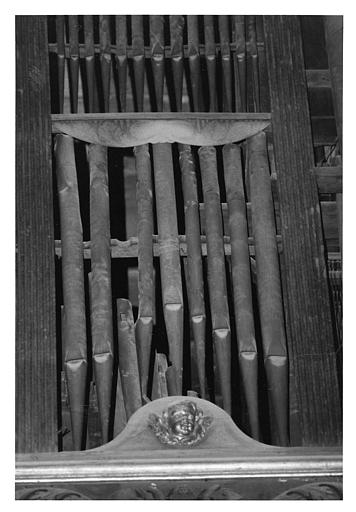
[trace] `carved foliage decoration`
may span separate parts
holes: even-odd
[[[222,487],[219,485],[213,485],[206,487],[198,487],[186,485],[182,485],[168,489],[161,489],[155,484],[151,484],[147,487],[133,488],[135,487],[121,489],[110,496],[110,499],[123,500],[239,500],[243,499],[242,496],[230,489]]]
[[[21,488],[16,490],[15,499],[18,500],[89,500],[90,498],[76,491],[53,487],[41,487],[39,488]]]
[[[149,425],[152,430],[161,443],[171,446],[192,446],[198,443],[205,437],[212,422],[212,417],[204,416],[202,410],[198,409],[195,403],[191,401],[183,401],[169,407],[159,416],[153,413],[149,417]]]
[[[227,487],[223,487],[218,484],[210,484],[204,486],[192,484],[184,484],[166,488],[164,486],[158,487],[155,483],[151,483],[140,487],[128,486],[120,486],[118,490],[108,495],[105,499],[114,500],[239,500],[252,499],[246,497]],[[273,500],[342,500],[342,483],[318,482],[313,483],[290,489],[276,496]],[[74,490],[52,487],[46,487],[32,488],[27,487],[16,490],[16,500],[96,500],[95,496],[91,497]]]
[[[342,483],[312,483],[310,484],[304,485],[296,488],[290,489],[274,498],[274,500],[342,500]]]

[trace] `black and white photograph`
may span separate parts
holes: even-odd
[[[105,5],[84,13],[47,14],[55,9],[13,15],[15,52],[15,223],[16,233],[14,405],[16,466],[12,484],[15,500],[219,500],[224,501],[343,500],[343,397],[343,171],[343,14],[328,14],[295,14],[263,14],[235,14],[254,6],[229,3],[227,12],[208,14],[97,14]],[[130,4],[116,7],[130,12]],[[151,12],[147,2],[141,12]]]

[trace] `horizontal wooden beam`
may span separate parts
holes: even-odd
[[[335,201],[321,201],[321,210],[324,230],[324,234],[327,244],[333,246],[338,245],[338,227],[337,206]],[[137,258],[138,252],[138,241],[137,237],[132,237],[126,240],[111,239],[111,258]],[[180,249],[180,255],[184,257],[187,256],[187,247],[185,235],[179,235]],[[90,259],[91,255],[91,241],[83,241],[84,259]],[[225,229],[225,233],[227,233],[228,221],[228,208],[226,203],[221,204]],[[158,235],[153,234],[153,253],[156,258],[160,255],[159,249]],[[231,255],[230,236],[224,236],[224,249],[226,257]],[[203,257],[207,255],[206,238],[205,233],[201,237],[201,248]],[[204,203],[200,203],[201,227],[204,233],[205,217],[204,212]],[[250,255],[254,257],[254,239],[252,235],[248,239]],[[55,244],[56,255],[61,258],[61,241],[56,239]],[[279,213],[279,205],[275,202],[276,221],[277,229],[280,224]],[[282,250],[282,241],[281,236],[277,233],[276,238],[280,252]],[[250,212],[251,208],[250,203],[246,203],[249,225],[251,225]],[[320,171],[321,181],[325,178]]]
[[[138,258],[138,237],[132,237],[127,240],[122,241],[117,239],[111,239],[111,258]],[[180,249],[180,255],[184,257],[187,256],[187,250],[186,235],[179,235]],[[153,254],[156,258],[160,255],[160,251],[158,239],[158,235],[152,235],[153,241]],[[91,242],[86,240],[83,244],[84,258],[89,260],[91,257]],[[226,257],[231,255],[230,236],[224,236],[224,248]],[[207,253],[206,236],[202,234],[201,239],[201,245],[202,255],[206,257]],[[55,240],[55,250],[56,256],[61,257],[61,240]],[[254,241],[252,236],[248,238],[250,255],[254,257]],[[276,239],[280,249],[281,249],[281,237],[277,234]]]
[[[236,450],[195,450],[199,454],[193,459],[189,450],[181,450],[179,459],[174,453],[156,449],[144,454],[137,452],[133,454],[127,453],[118,457],[97,451],[85,452],[84,457],[75,455],[71,452],[63,452],[51,457],[39,454],[35,460],[29,456],[16,457],[16,484],[59,484],[65,486],[73,482],[95,484],[102,482],[118,482],[166,480],[178,479],[183,480],[235,478],[242,482],[249,477],[261,478],[262,482],[266,477],[285,478],[335,477],[342,476],[342,454],[336,449],[330,449],[280,448],[277,455],[272,456],[261,452],[257,455],[244,453],[236,456]]]
[[[196,145],[216,145],[230,142],[237,142],[263,129],[270,131],[271,113],[239,113],[147,112],[134,113],[125,113],[52,114],[52,133],[65,133],[84,141],[106,145],[128,147],[147,142],[160,142],[165,141],[189,143]],[[335,145],[337,139],[335,120],[334,116],[311,116],[313,146]],[[151,121],[163,123],[163,127],[152,131],[151,126],[149,137],[146,133],[146,124]],[[122,130],[117,127],[117,123],[122,124]],[[179,123],[171,127],[171,123]],[[209,133],[210,139],[206,138]]]
[[[203,120],[211,121],[220,120],[247,121],[270,121],[271,117],[270,113],[221,112],[220,112],[114,112],[110,113],[93,113],[61,114],[51,114],[52,124],[52,131],[56,134],[56,123],[61,122],[103,121],[112,120],[168,120],[177,121],[188,120],[186,121]]]

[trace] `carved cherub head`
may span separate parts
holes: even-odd
[[[156,436],[162,443],[174,446],[191,446],[196,444],[204,438],[206,432],[212,421],[211,417],[204,417],[202,411],[198,409],[195,403],[191,401],[183,401],[169,407],[160,417],[152,413],[149,418],[149,425],[154,432]]]

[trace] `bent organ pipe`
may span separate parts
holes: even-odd
[[[85,402],[85,393],[87,381],[87,349],[84,280],[83,249],[83,241],[79,202],[78,188],[73,139],[65,135],[57,135],[55,141],[56,169],[59,203],[62,250],[62,277],[64,312],[63,319],[64,368],[67,381],[72,429],[73,449],[78,450],[82,449]]]
[[[134,323],[131,303],[126,299],[117,299],[118,330],[119,366],[123,393],[127,419],[131,417],[134,412],[142,406],[142,401],[140,381],[136,347]]]
[[[108,442],[108,435],[113,373],[113,340],[111,272],[110,221],[107,158],[107,147],[95,145],[88,145],[87,152],[90,176],[90,225],[91,247],[91,272],[90,287],[91,309],[91,322],[93,361],[103,442]]]
[[[137,208],[138,262],[138,288],[139,306],[138,317],[135,326],[135,330],[139,367],[140,371],[142,394],[147,396],[147,391],[153,323],[154,309],[154,282],[153,259],[153,247],[152,238],[154,226],[153,219],[153,197],[150,156],[148,145],[141,145],[134,148],[137,178],[136,192]]]
[[[178,392],[182,394],[183,354],[183,300],[180,259],[174,178],[171,145],[167,143],[153,145],[155,191],[160,254],[160,266],[164,314],[169,348],[169,358],[176,371],[176,381]]]
[[[192,152],[190,146],[184,145],[179,145],[179,159],[181,170],[184,205],[185,224],[187,248],[187,290],[189,307],[190,323],[193,334],[196,362],[198,373],[199,384],[202,398],[206,398],[205,381],[205,349],[206,327],[206,318],[204,296],[204,286],[202,262],[200,234],[199,205],[197,187],[197,181],[195,167]]]

